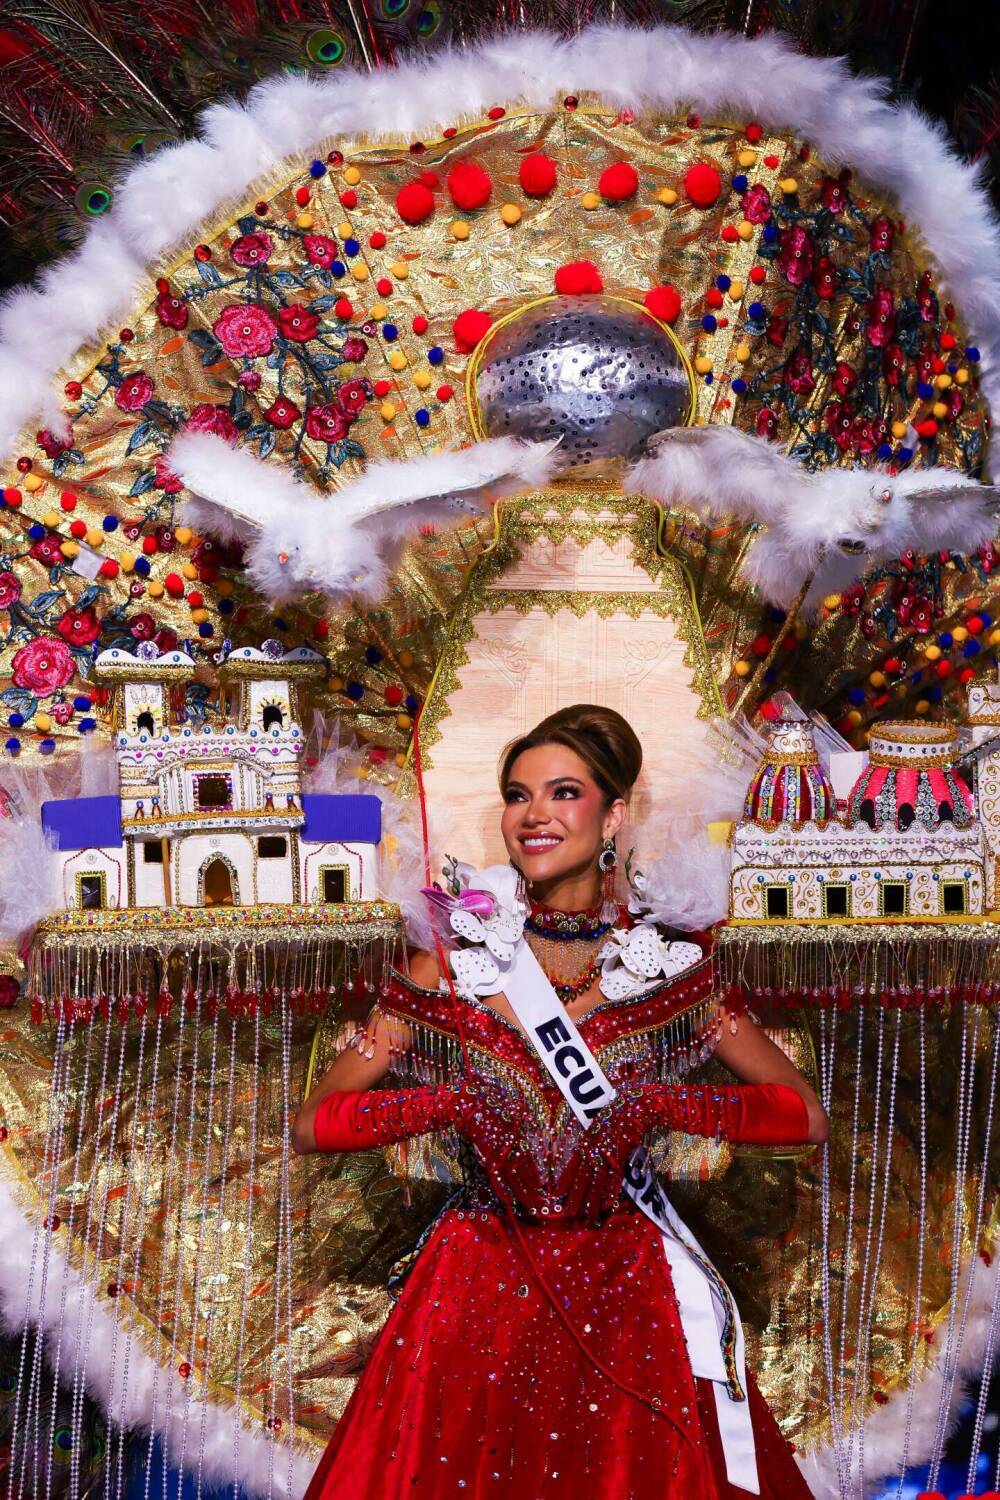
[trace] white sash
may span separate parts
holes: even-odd
[[[646,1151],[640,1147],[630,1157],[622,1186],[639,1208],[659,1229],[670,1270],[693,1375],[712,1381],[728,1481],[754,1494],[760,1494],[752,1421],[746,1396],[745,1347],[741,1320],[730,1291],[666,1196],[655,1175]],[[616,1092],[526,942],[522,938],[503,976],[503,991],[536,1052],[578,1120],[586,1129],[598,1112],[616,1097]],[[515,873],[510,867],[492,867],[482,873],[482,883],[497,894],[505,906],[513,906]]]

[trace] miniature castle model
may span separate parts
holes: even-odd
[[[774,728],[747,795],[743,819],[731,829],[730,920],[747,923],[882,920],[957,920],[995,915],[1000,905],[1000,685],[970,687],[963,763],[975,765],[971,787],[958,769],[960,727],[919,721],[882,723],[871,734],[868,761],[841,809],[820,761],[811,724],[783,721]]]
[[[62,858],[63,901],[67,910],[339,903],[375,899],[375,849],[380,840],[381,804],[375,795],[303,795],[301,788],[302,731],[296,720],[295,684],[326,673],[325,659],[304,647],[286,653],[278,641],[231,651],[219,668],[232,722],[211,727],[171,721],[170,691],[195,676],[195,661],[179,649],[162,654],[149,642],[133,654],[115,647],[99,654],[94,676],[116,688],[113,722],[121,795],[46,802],[41,817]]]

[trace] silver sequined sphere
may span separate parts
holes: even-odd
[[[484,425],[490,438],[509,434],[537,441],[561,438],[562,473],[599,473],[614,468],[618,460],[635,458],[651,436],[666,429],[687,424],[691,401],[690,379],[678,352],[664,331],[641,309],[599,295],[557,298],[529,309],[498,331],[485,350],[476,385]]]

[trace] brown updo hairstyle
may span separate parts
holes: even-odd
[[[627,802],[642,765],[642,748],[634,731],[622,716],[610,708],[591,704],[574,704],[551,713],[530,731],[510,742],[501,753],[499,779],[501,792],[505,794],[514,763],[523,752],[547,744],[558,744],[568,748],[578,755],[603,793],[608,805],[619,798]]]

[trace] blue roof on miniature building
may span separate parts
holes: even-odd
[[[308,843],[336,842],[377,844],[381,836],[381,803],[378,797],[371,795],[304,794],[301,799],[305,820],[300,831],[301,840]]]
[[[120,797],[112,795],[48,801],[41,806],[41,816],[44,829],[55,836],[56,846],[60,851],[71,851],[99,847],[120,847],[123,842]]]

